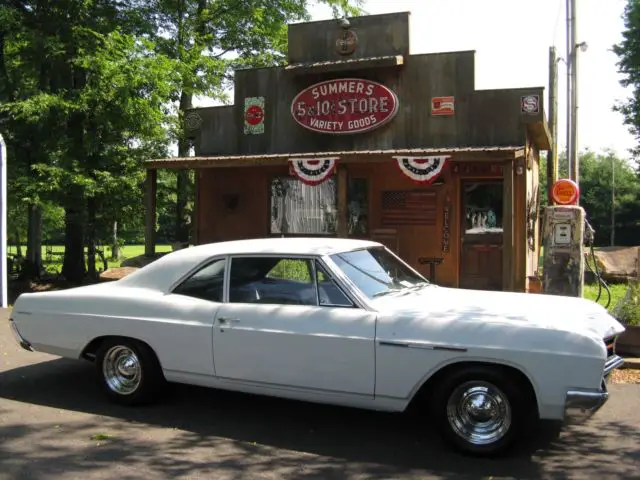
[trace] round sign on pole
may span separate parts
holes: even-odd
[[[579,187],[573,180],[567,179],[559,179],[553,184],[552,191],[552,198],[555,204],[560,205],[577,205],[579,200]]]

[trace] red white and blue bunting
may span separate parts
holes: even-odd
[[[332,175],[335,170],[338,157],[327,157],[323,158],[316,158],[290,159],[290,172],[307,185],[319,185]]]
[[[401,171],[408,177],[415,182],[422,184],[430,184],[435,181],[445,167],[450,156],[439,155],[441,156],[394,156]]]

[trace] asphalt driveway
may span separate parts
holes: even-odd
[[[24,351],[15,344],[6,323],[6,311],[0,314],[0,479],[165,479],[170,478],[237,479],[293,479],[514,478],[637,478],[640,465],[640,385],[612,385],[612,399],[588,425],[566,428],[557,438],[548,427],[538,434],[513,457],[496,460],[482,460],[460,456],[447,450],[433,432],[416,426],[412,417],[321,406],[185,386],[175,386],[161,405],[135,409],[115,406],[106,402],[98,389],[92,365]]]

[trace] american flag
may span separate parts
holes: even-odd
[[[422,190],[414,191],[386,191],[382,192],[382,228],[404,225],[421,225],[428,226],[436,224],[437,213],[436,208],[437,204],[436,193],[432,191]]]

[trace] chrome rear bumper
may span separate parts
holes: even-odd
[[[591,390],[573,389],[568,391],[566,395],[564,416],[567,423],[576,423],[584,421],[592,416],[607,402],[609,395],[606,384],[608,377],[614,369],[618,368],[625,362],[622,358],[616,355],[612,355],[605,364],[601,386],[599,390]]]
[[[624,363],[624,359],[618,355],[614,355],[609,357],[605,364],[604,373],[605,380],[611,373],[615,369],[621,367]]]
[[[24,349],[31,352],[36,351],[27,340],[23,338],[13,320],[10,319],[9,322],[10,328],[15,339],[18,344]]]

